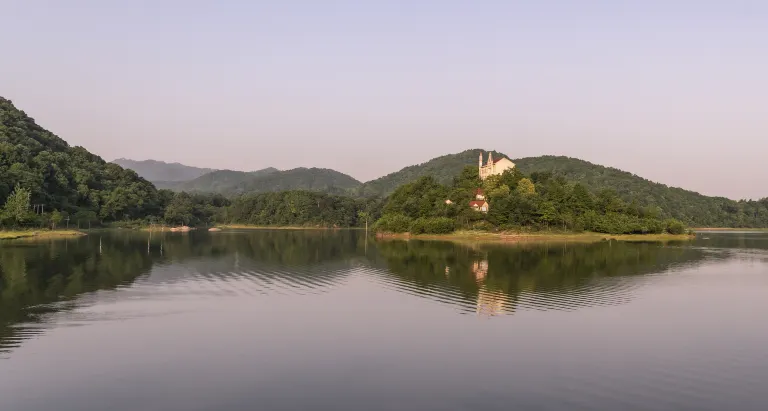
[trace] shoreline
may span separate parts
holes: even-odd
[[[700,228],[691,228],[692,231],[699,232],[709,232],[730,231],[745,231],[764,232],[768,232],[768,228],[728,228],[706,227]]]
[[[27,239],[29,238],[42,239],[83,236],[88,234],[81,231],[73,230],[22,230],[18,231],[12,230],[4,231],[6,230],[0,230],[0,240],[6,240]]]
[[[457,231],[450,234],[427,234],[411,235],[407,233],[376,233],[376,239],[404,239],[458,241],[481,241],[510,243],[533,242],[562,242],[566,241],[583,242],[597,242],[611,240],[629,242],[656,242],[679,241],[689,241],[695,238],[695,235],[687,234],[676,235],[670,234],[630,234],[616,235],[590,232],[580,233],[512,233],[508,232],[496,233],[477,231]]]
[[[247,230],[364,230],[364,228],[358,227],[337,227],[315,226],[263,226],[236,224],[218,224],[207,227],[189,227],[185,230],[183,227],[175,226],[161,225],[133,227],[133,228],[114,227],[100,228],[107,230],[128,230],[150,232],[177,232],[200,231]]]
[[[242,229],[245,230],[351,230],[364,229],[359,227],[338,227],[316,226],[263,226],[240,224],[225,224],[223,225],[215,225],[214,227],[226,230]]]

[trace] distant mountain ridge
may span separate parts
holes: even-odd
[[[231,193],[241,184],[250,179],[255,178],[280,171],[276,168],[270,167],[265,169],[249,172],[226,170],[215,170],[186,181],[159,181],[153,182],[160,188],[177,191],[206,192],[221,193]]]
[[[350,190],[359,187],[361,183],[352,177],[334,170],[318,168],[298,168],[282,171],[272,168],[250,172],[222,170],[210,172],[190,181],[180,182],[159,182],[159,188],[166,188],[178,191],[203,192],[210,192],[228,195],[295,190],[302,190],[317,191],[338,194],[349,194]]]
[[[214,169],[189,166],[178,163],[169,163],[150,159],[139,161],[124,158],[120,158],[111,162],[119,165],[124,168],[130,169],[134,171],[140,176],[152,182],[178,182],[191,180],[213,171]]]

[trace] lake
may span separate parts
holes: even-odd
[[[266,230],[177,233],[104,232],[73,239],[0,243],[0,411],[172,410],[768,410],[768,332],[763,317],[768,311],[768,233],[704,233],[693,242],[664,244],[604,242],[591,244],[457,244],[446,242],[376,240],[359,231]]]

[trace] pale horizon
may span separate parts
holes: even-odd
[[[298,167],[332,168],[364,182],[438,156],[477,147],[505,152],[511,159],[544,155],[564,155],[623,170],[656,182],[713,196],[741,199],[768,198],[768,175],[759,169],[768,146],[768,79],[768,4],[758,2],[726,3],[675,1],[588,5],[562,1],[524,2],[336,2],[327,5],[308,1],[262,2],[223,1],[210,4],[169,0],[154,3],[81,1],[64,4],[51,1],[12,1],[5,6],[0,35],[9,40],[0,70],[0,94],[71,145],[79,145],[104,158],[151,159],[200,167],[248,171],[272,166],[282,170]]]

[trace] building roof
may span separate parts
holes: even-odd
[[[493,161],[494,164],[505,159],[506,159],[506,157],[502,157]]]
[[[472,200],[474,201],[470,201],[469,205],[473,207],[478,206],[476,207],[481,207],[482,205],[487,204],[487,202],[482,200]]]

